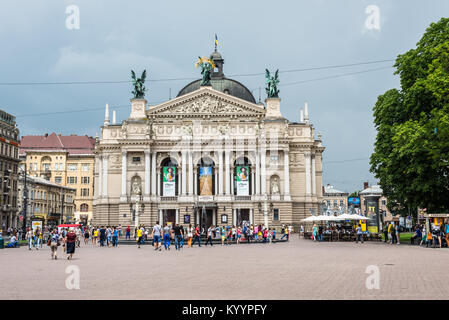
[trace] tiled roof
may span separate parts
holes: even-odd
[[[71,136],[61,136],[54,133],[49,135],[37,136],[22,136],[19,151],[19,155],[24,156],[27,151],[43,151],[62,152],[66,152],[70,155],[88,155],[93,154],[93,150],[95,146],[95,139],[91,137],[85,136],[69,135]]]
[[[347,192],[341,191],[337,189],[336,189],[332,186],[330,185],[328,185],[324,187],[324,193],[327,194],[347,194]]]

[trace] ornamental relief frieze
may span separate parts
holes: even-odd
[[[197,114],[208,114],[212,115],[223,114],[228,114],[255,113],[254,111],[246,109],[245,107],[229,103],[221,100],[216,97],[208,96],[204,96],[196,99],[192,101],[186,102],[182,104],[174,106],[170,106],[166,109],[160,112],[156,112],[159,114],[184,114],[188,115]]]
[[[303,154],[297,153],[290,153],[289,162],[289,166],[292,167],[304,167],[304,158]]]

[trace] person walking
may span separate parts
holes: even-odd
[[[213,226],[210,226],[207,231],[207,240],[205,246],[209,245],[208,244],[209,242],[212,247],[213,245],[212,240]]]
[[[42,249],[43,245],[43,232],[40,228],[39,230],[38,233],[38,244],[40,249]]]
[[[77,237],[73,229],[70,229],[67,234],[65,238],[66,247],[67,259],[72,261],[73,255],[75,252],[75,245]]]
[[[300,232],[299,237],[301,237],[301,235],[304,239],[304,227],[302,224],[300,227]]]
[[[129,225],[126,229],[126,235],[125,239],[128,240],[130,240],[130,232],[131,230]]]
[[[56,260],[57,258],[57,249],[60,244],[59,239],[60,241],[59,236],[55,229],[53,229],[49,237],[50,237],[49,241],[50,243],[51,254],[51,258]]]
[[[89,242],[89,236],[90,236],[88,228],[85,228],[84,233],[84,242],[86,246]]]
[[[398,223],[395,227],[395,236],[397,244],[398,246],[400,243],[400,232],[399,225]]]
[[[103,247],[105,246],[104,241],[105,243],[106,237],[106,230],[104,226],[102,226],[99,231],[100,235],[100,246]]]
[[[191,223],[190,225],[189,223],[189,226],[187,230],[188,243],[188,247],[191,247],[192,246],[193,230]]]
[[[173,231],[175,239],[175,250],[179,250],[181,249],[182,235],[181,231],[181,227],[175,223],[173,227]]]
[[[163,237],[165,250],[170,250],[171,236],[171,229],[168,225],[167,223],[166,223],[163,229],[163,233],[164,233]]]
[[[314,242],[316,242],[317,238],[317,228],[316,224],[314,224],[312,230],[312,237]]]
[[[284,229],[284,233],[282,237],[281,236],[281,240],[285,238],[286,238],[288,242],[289,240],[289,230],[287,226],[285,226]]]
[[[200,227],[198,224],[194,230],[194,233],[192,246],[196,243],[194,242],[198,242],[198,246],[201,247],[201,242]]]
[[[139,249],[141,246],[143,234],[143,230],[141,228],[137,228],[136,233],[136,241]]]
[[[112,236],[112,247],[116,247],[118,246],[119,230],[118,231],[116,227],[113,227]]]
[[[28,242],[29,251],[30,249],[31,251],[31,247],[33,243],[33,233],[31,229],[29,227],[26,234],[26,237],[25,237]]]
[[[112,233],[111,227],[109,225],[106,230],[106,239],[107,247],[109,247],[111,243]]]
[[[358,243],[358,241],[361,241],[362,244],[364,240],[363,239],[363,234],[361,225],[359,224],[356,230],[356,243]]]
[[[154,249],[154,250],[158,250],[161,251],[161,246],[160,248],[161,242],[161,237],[162,229],[160,225],[159,226],[159,221],[156,221],[156,225],[153,227],[152,234]]]

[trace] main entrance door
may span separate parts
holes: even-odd
[[[240,227],[244,221],[248,223],[249,223],[250,217],[250,209],[237,209],[237,223]]]
[[[205,228],[206,229],[210,227],[213,223],[213,215],[215,214],[214,209],[206,209],[203,211],[202,209],[200,212],[200,218],[201,226]]]
[[[163,225],[167,224],[166,223],[170,225],[174,225],[176,221],[176,209],[164,209],[163,212]]]

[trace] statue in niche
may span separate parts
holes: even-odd
[[[136,176],[136,177],[133,178],[132,185],[132,189],[131,191],[132,195],[141,195],[141,183],[140,178]]]
[[[127,124],[124,120],[121,131],[122,133],[122,139],[126,139],[127,137]]]
[[[274,195],[278,195],[280,194],[279,181],[278,177],[276,176],[275,175],[272,179],[271,186],[271,194]]]

